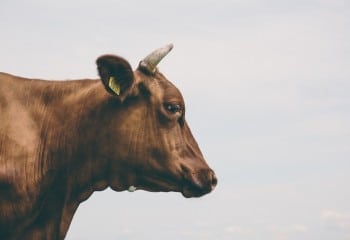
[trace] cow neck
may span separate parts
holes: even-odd
[[[81,202],[89,198],[94,191],[106,189],[107,183],[105,179],[106,159],[100,157],[98,150],[99,144],[96,139],[99,139],[99,126],[103,126],[104,119],[102,119],[105,103],[108,96],[105,90],[100,82],[92,81],[88,84],[83,86],[77,91],[67,95],[62,100],[61,107],[65,111],[57,111],[65,114],[56,116],[63,124],[55,130],[56,139],[60,142],[59,146],[56,150],[56,155],[66,155],[62,158],[65,162],[61,172],[65,177],[66,194],[64,202],[62,218],[60,229],[61,234],[66,234],[75,211]]]
[[[107,160],[100,156],[99,149],[99,142],[95,139],[99,139],[100,127],[103,127],[103,121],[102,116],[105,116],[106,107],[106,103],[108,96],[103,86],[99,83],[93,83],[85,89],[80,91],[78,95],[71,96],[73,99],[67,99],[66,108],[75,107],[71,111],[67,110],[70,114],[68,123],[62,131],[71,133],[69,146],[65,146],[71,154],[68,158],[67,176],[73,176],[68,186],[72,186],[71,192],[71,196],[74,200],[72,201],[83,201],[89,197],[94,190],[103,190],[106,186],[104,176],[105,176],[106,162]],[[74,149],[70,147],[74,145]]]
[[[100,189],[104,187],[102,179],[103,173],[100,169],[104,169],[104,161],[98,157],[96,142],[98,131],[100,111],[107,94],[99,81],[74,81],[63,84],[66,89],[59,88],[61,96],[59,99],[45,104],[44,119],[41,129],[42,133],[41,148],[42,155],[40,157],[43,168],[41,169],[42,175],[51,175],[52,182],[59,178],[60,184],[66,187],[61,191],[66,193],[65,201],[75,204],[86,199],[92,192],[93,188]],[[55,91],[57,83],[50,83],[54,86],[44,91]],[[72,90],[73,86],[76,89]]]

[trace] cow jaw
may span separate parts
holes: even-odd
[[[182,190],[180,189],[178,181],[177,181],[170,176],[163,176],[156,174],[152,174],[154,175],[144,176],[139,181],[136,189],[140,189],[151,192],[168,192],[172,191],[175,192],[179,192]]]
[[[152,192],[180,192],[185,198],[200,197],[209,193],[215,189],[217,183],[217,179],[214,172],[210,169],[204,169],[200,171],[190,173],[184,172],[179,172],[171,176],[170,175],[164,176],[166,175],[154,174],[147,176],[149,177],[144,176],[136,181],[135,185],[131,185],[127,188],[123,189],[132,192],[138,190],[142,190]]]

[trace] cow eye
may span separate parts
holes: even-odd
[[[167,111],[174,114],[182,111],[182,109],[180,105],[178,104],[166,104],[165,107]]]

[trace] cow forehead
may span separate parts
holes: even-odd
[[[135,74],[136,82],[136,83],[140,83],[141,82],[145,84],[152,95],[157,97],[159,99],[165,101],[170,101],[179,102],[183,103],[184,101],[181,93],[177,87],[165,77],[162,73],[158,72],[157,72],[153,75],[146,75],[139,72]]]

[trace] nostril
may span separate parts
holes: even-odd
[[[212,180],[211,181],[212,187],[215,187],[217,185],[218,181],[216,176],[214,172],[212,172]]]

